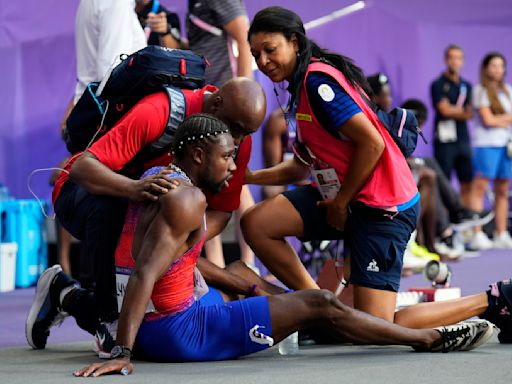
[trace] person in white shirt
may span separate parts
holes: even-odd
[[[135,12],[135,0],[81,0],[78,9],[76,17],[76,44],[77,66],[77,84],[75,92],[75,104],[88,84],[93,81],[100,81],[114,62],[122,54],[130,54],[146,46],[146,37]]]
[[[135,5],[143,5],[144,0],[81,0],[76,14],[75,33],[75,38],[77,65],[76,71],[77,81],[74,94],[69,101],[60,125],[61,136],[65,137],[66,122],[69,115],[89,83],[95,81],[101,81],[113,63],[118,62],[121,54],[130,54],[146,46],[146,37],[135,11]],[[64,228],[57,224],[58,238],[59,262],[67,273],[72,272],[69,259],[72,237]],[[54,182],[61,171],[56,171],[51,176],[50,183]],[[57,167],[62,169],[69,159],[67,156]]]
[[[504,248],[512,249],[512,239],[508,231],[508,192],[510,181],[512,177],[512,87],[505,83],[505,73],[506,61],[503,55],[497,52],[491,52],[485,56],[481,64],[480,83],[473,89],[473,98],[474,108],[478,113],[476,117],[476,129],[474,139],[474,158],[473,163],[475,174],[473,185],[472,208],[478,211],[483,210],[483,197],[492,179],[494,187],[496,231],[494,237],[494,244],[479,228],[475,233],[471,246],[475,249]]]

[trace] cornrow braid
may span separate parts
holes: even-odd
[[[180,125],[176,131],[172,151],[177,159],[183,159],[186,147],[192,144],[204,148],[210,144],[217,143],[220,135],[229,133],[229,129],[227,125],[213,115],[203,113],[199,113],[186,118]]]

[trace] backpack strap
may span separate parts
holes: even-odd
[[[181,89],[175,87],[167,86],[164,88],[167,93],[169,100],[169,118],[164,132],[161,137],[151,144],[150,150],[151,152],[158,151],[163,149],[168,150],[174,138],[177,128],[184,120],[186,116],[186,99]]]
[[[188,17],[191,22],[200,29],[204,31],[214,35],[218,37],[222,36],[224,34],[223,29],[220,28],[210,24],[201,19],[195,15],[191,13],[190,13]]]
[[[406,121],[407,115],[407,110],[403,108],[401,108],[401,110],[402,114],[400,123],[398,131],[398,137],[402,137],[403,129]]]

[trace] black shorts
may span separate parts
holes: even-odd
[[[469,142],[464,141],[449,143],[441,143],[436,141],[434,145],[434,155],[444,173],[449,180],[451,179],[451,173],[453,169],[455,169],[457,177],[460,183],[470,183],[473,179],[472,152],[471,147]]]
[[[360,286],[397,292],[399,288],[404,253],[411,234],[416,227],[419,210],[419,202],[404,211],[393,213],[369,207],[359,202],[351,203],[345,231],[341,232],[336,230],[327,223],[326,209],[317,207],[316,203],[321,200],[320,193],[310,185],[306,185],[293,190],[282,193],[292,204],[301,216],[304,226],[304,232],[303,241],[314,240],[333,240],[345,238],[345,250],[349,253],[351,260],[351,282]]]

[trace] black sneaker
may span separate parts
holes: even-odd
[[[485,210],[480,213],[467,208],[462,208],[450,217],[452,223],[452,227],[458,230],[462,230],[470,228],[477,226],[482,226],[490,222],[494,217],[494,211],[489,211]]]
[[[63,273],[60,265],[54,265],[43,272],[38,280],[36,288],[35,297],[27,318],[25,327],[27,343],[34,349],[44,349],[50,332],[50,328],[56,325],[60,325],[69,314],[63,311],[60,305],[60,292],[65,288],[76,284],[76,282]]]
[[[501,343],[512,343],[512,279],[497,282],[490,285],[491,289],[487,291],[489,299],[489,307],[481,317],[492,322],[500,329],[500,333],[498,334],[498,338]]]
[[[98,326],[95,336],[95,343],[93,347],[94,351],[97,352],[99,358],[104,359],[109,359],[110,357],[112,348],[115,346],[116,337],[117,333],[118,321],[116,320],[112,322],[101,322]]]
[[[468,351],[476,348],[487,342],[493,334],[493,324],[485,320],[471,320],[452,325],[442,327],[434,328],[441,333],[442,341],[439,345],[434,346],[426,351],[431,352],[442,352],[444,353],[454,351]],[[424,351],[424,350],[417,348],[414,349],[418,351]]]

